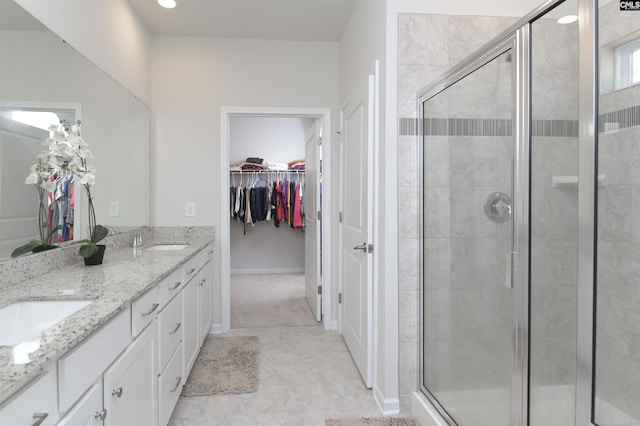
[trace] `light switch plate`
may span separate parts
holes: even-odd
[[[194,217],[195,215],[195,202],[186,202],[185,207],[185,216],[190,217]]]
[[[110,202],[109,207],[109,216],[112,217],[118,217],[120,216],[119,207],[119,202]]]

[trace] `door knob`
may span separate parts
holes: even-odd
[[[355,250],[361,250],[365,252],[366,253],[372,253],[373,251],[373,245],[371,244],[367,244],[366,242],[362,244],[354,247],[352,248]]]

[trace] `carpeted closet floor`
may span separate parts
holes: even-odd
[[[371,390],[365,387],[340,334],[327,330],[314,320],[308,307],[290,312],[281,312],[301,297],[304,302],[304,276],[259,275],[247,276],[236,275],[232,277],[232,314],[230,335],[241,336],[258,336],[260,344],[259,383],[257,392],[241,394],[181,397],[170,421],[169,426],[233,425],[245,426],[256,425],[313,425],[324,426],[326,419],[341,418],[379,417],[380,413],[374,401]],[[285,326],[275,327],[266,324],[285,322]],[[242,324],[253,324],[250,328]],[[314,325],[304,325],[305,321]]]
[[[305,297],[305,274],[269,274],[267,275],[231,275],[231,328],[286,327],[318,325],[322,325],[315,320]]]

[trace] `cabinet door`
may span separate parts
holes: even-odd
[[[23,426],[31,426],[35,424],[42,426],[54,425],[58,419],[56,382],[57,378],[55,371],[49,371],[27,387],[16,396],[11,399],[0,407],[0,425]]]
[[[157,422],[157,410],[156,406],[157,386],[155,361],[156,357],[156,325],[154,319],[104,374],[104,406],[108,414],[105,420],[105,426],[155,426]]]
[[[93,385],[90,389],[71,410],[58,424],[58,426],[102,426],[103,422],[106,418],[108,412],[103,409],[103,394],[102,379],[97,383]]]
[[[211,325],[212,319],[212,262],[210,261],[204,265],[199,274],[198,289],[198,298],[199,306],[198,313],[199,317],[198,324],[199,344],[202,345],[209,331]]]
[[[185,382],[194,364],[199,350],[198,327],[198,280],[192,279],[183,289],[183,354],[183,362],[184,366],[183,375],[183,381]]]

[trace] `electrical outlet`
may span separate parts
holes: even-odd
[[[109,207],[109,216],[112,217],[118,217],[120,216],[119,207],[119,202],[110,202]]]
[[[185,207],[185,216],[190,217],[194,217],[195,215],[195,202],[186,202]]]

